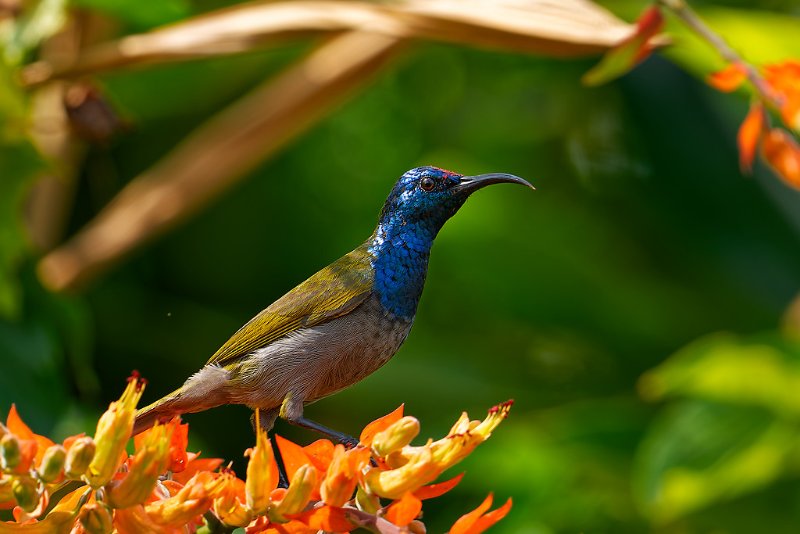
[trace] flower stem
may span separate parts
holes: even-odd
[[[783,103],[782,98],[773,91],[754,66],[747,62],[735,51],[717,34],[711,30],[689,5],[683,0],[655,0],[659,4],[673,12],[685,25],[708,43],[727,62],[741,65],[745,70],[748,79],[762,100],[779,110]]]

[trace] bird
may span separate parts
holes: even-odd
[[[432,166],[412,168],[400,176],[383,205],[375,231],[361,245],[316,273],[259,313],[232,335],[210,358],[202,368],[192,375],[176,390],[137,412],[133,432],[140,433],[158,422],[228,404],[241,404],[253,409],[261,429],[270,430],[278,417],[294,425],[313,430],[348,446],[355,446],[358,440],[304,417],[304,406],[355,384],[380,368],[394,356],[410,332],[426,278],[431,248],[440,229],[458,211],[473,192],[492,184],[512,183],[534,188],[529,182],[515,175],[496,173],[467,176]]]

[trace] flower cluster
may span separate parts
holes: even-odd
[[[245,480],[239,478],[218,459],[199,458],[198,454],[187,452],[188,427],[177,418],[134,437],[134,454],[126,452],[144,382],[133,376],[119,401],[113,402],[100,419],[94,437],[72,436],[59,445],[30,431],[12,405],[6,425],[0,425],[0,508],[12,508],[15,521],[0,523],[0,532],[59,533],[102,533],[137,534],[143,532],[174,534],[192,532],[209,520],[231,527],[243,527],[248,534],[347,532],[362,527],[380,533],[426,532],[420,518],[422,501],[442,495],[454,487],[462,477],[433,484],[442,472],[467,456],[485,440],[510,411],[511,401],[493,408],[483,421],[472,421],[464,413],[444,438],[417,446],[410,445],[421,429],[417,419],[403,415],[403,407],[373,422],[362,431],[359,445],[350,449],[323,439],[304,447],[276,436],[289,487],[279,487],[278,465],[266,432],[257,427],[255,446],[244,453],[249,458]],[[461,517],[450,530],[450,534],[474,534],[482,532],[504,517],[511,507],[511,500],[491,512],[491,495],[477,508]]]
[[[670,11],[691,30],[713,47],[728,64],[727,68],[709,75],[708,84],[722,92],[732,92],[748,81],[753,89],[753,101],[748,114],[740,126],[737,137],[742,172],[750,172],[759,147],[763,159],[785,183],[800,190],[800,145],[793,133],[800,133],[800,61],[791,59],[778,63],[766,65],[760,70],[745,61],[718,36],[711,31],[686,2],[679,0],[655,0],[641,14],[632,33],[605,54],[601,61],[583,76],[583,83],[591,86],[603,84],[629,71],[646,58],[660,45],[667,42],[660,34],[665,22],[663,10]],[[768,109],[773,109],[787,128],[771,127]]]
[[[739,129],[737,139],[739,147],[741,167],[749,172],[759,145],[764,159],[787,184],[800,189],[800,145],[789,130],[770,126],[766,109],[771,107],[777,111],[783,123],[796,132],[800,132],[800,60],[787,60],[780,63],[765,65],[762,71],[763,78],[756,78],[761,86],[761,92],[756,94],[749,112]],[[752,73],[750,66],[742,62],[733,62],[726,68],[709,76],[709,83],[718,90],[727,92],[736,90],[745,82]]]

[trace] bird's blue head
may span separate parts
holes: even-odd
[[[529,183],[518,177],[507,174],[487,174],[475,176],[466,176],[431,166],[424,166],[412,169],[403,174],[394,186],[383,207],[380,218],[381,223],[394,223],[421,225],[434,236],[447,220],[455,214],[473,192],[485,186],[497,183],[516,183],[532,187]]]
[[[501,173],[466,176],[434,167],[426,166],[412,169],[403,174],[394,186],[383,207],[377,228],[371,239],[369,249],[375,259],[373,265],[376,270],[376,289],[384,306],[398,316],[407,317],[413,316],[424,282],[429,254],[434,238],[447,220],[455,214],[473,192],[483,187],[497,183],[515,183],[532,187],[528,182],[516,176]]]

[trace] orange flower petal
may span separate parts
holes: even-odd
[[[503,506],[488,513],[479,518],[473,525],[470,534],[478,534],[486,530],[505,517],[511,509],[512,504],[512,500],[510,497]]]
[[[765,117],[763,106],[760,102],[754,102],[738,131],[737,138],[737,144],[739,149],[741,170],[748,173],[752,170],[752,166],[758,144],[764,127]]]
[[[200,459],[195,456],[189,460],[185,469],[182,472],[173,474],[173,480],[182,484],[186,484],[195,474],[201,471],[214,471],[219,468],[223,461],[221,458],[204,458]]]
[[[308,464],[314,464],[304,451],[303,447],[276,434],[274,437],[279,448],[289,482],[291,482],[296,471],[302,466]]]
[[[781,129],[771,129],[766,136],[762,144],[762,154],[765,160],[778,175],[789,185],[800,190],[800,146],[789,133]]]
[[[418,516],[422,508],[422,501],[412,493],[406,493],[403,497],[390,505],[386,513],[385,518],[392,523],[401,527],[405,527]]]
[[[449,480],[443,482],[421,487],[413,493],[419,499],[424,500],[438,497],[448,492],[460,483],[464,475],[463,473]]]
[[[604,84],[626,73],[639,63],[649,56],[653,49],[651,39],[660,32],[664,24],[664,18],[658,6],[652,5],[644,10],[637,21],[636,29],[632,34],[606,53],[598,64],[587,72],[582,78],[582,82],[586,85],[593,86]]]
[[[730,63],[727,67],[708,76],[707,81],[711,86],[720,91],[725,92],[731,92],[737,89],[747,77],[747,69],[742,63]]]
[[[12,404],[8,415],[6,425],[11,432],[21,439],[31,439],[35,436],[32,431],[22,420],[16,408],[15,404]]]
[[[478,520],[491,506],[493,498],[491,492],[478,507],[472,511],[461,516],[456,522],[450,530],[448,534],[473,534],[472,528]]]
[[[295,518],[313,529],[331,532],[349,532],[357,526],[347,519],[346,512],[341,508],[326,505],[321,507],[306,511],[301,514],[295,516]]]
[[[389,426],[403,417],[404,404],[402,404],[392,412],[369,423],[363,430],[360,436],[360,443],[366,447],[372,446],[371,445],[375,435],[389,427]]]
[[[303,448],[305,453],[315,467],[319,470],[324,473],[327,469],[333,457],[334,445],[330,440],[324,439],[320,439],[310,444]]]

